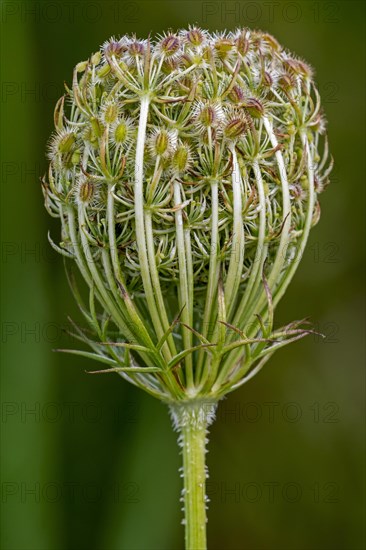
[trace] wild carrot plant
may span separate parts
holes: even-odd
[[[273,328],[274,311],[296,271],[312,227],[319,219],[318,195],[327,184],[331,167],[320,100],[310,66],[281,47],[272,35],[246,29],[212,34],[197,27],[177,32],[170,31],[154,40],[126,36],[106,41],[98,52],[75,66],[72,84],[57,104],[54,112],[55,131],[49,143],[50,168],[42,183],[48,212],[61,220],[61,243],[51,245],[65,257],[69,282],[89,328],[85,330],[75,326],[75,337],[88,346],[90,351],[71,351],[105,364],[105,370],[93,372],[114,373],[168,404],[182,449],[184,489],[183,494],[187,550],[206,549],[205,457],[207,432],[220,399],[242,385],[260,371],[276,350],[311,333],[305,321],[294,321],[281,328]],[[78,288],[71,265],[77,265],[90,295],[86,301]]]

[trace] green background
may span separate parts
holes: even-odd
[[[272,32],[280,42],[314,65],[329,124],[329,137],[336,166],[331,185],[322,197],[322,219],[313,231],[300,268],[277,312],[277,324],[308,316],[327,337],[324,341],[311,337],[278,352],[261,374],[224,401],[211,431],[209,450],[209,548],[220,550],[358,550],[363,548],[364,456],[363,300],[364,156],[364,3],[351,1],[239,2],[164,1],[98,2],[87,1],[55,2],[1,2],[2,36],[1,136],[2,250],[2,549],[7,550],[163,550],[182,549],[182,536],[178,445],[165,407],[114,376],[90,377],[84,373],[91,366],[81,358],[52,353],[53,348],[76,345],[63,331],[69,326],[68,315],[79,318],[65,279],[62,262],[47,244],[47,229],[57,241],[58,223],[45,213],[38,177],[46,171],[45,145],[53,125],[53,107],[65,81],[70,82],[73,65],[89,56],[109,36],[135,32],[140,36],[197,23],[211,30],[249,26]]]

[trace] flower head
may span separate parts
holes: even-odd
[[[275,349],[308,333],[295,322],[278,331],[273,328],[273,314],[297,268],[310,231],[319,218],[318,194],[327,186],[330,169],[325,121],[310,65],[283,49],[272,35],[247,29],[212,34],[196,26],[176,32],[169,31],[156,39],[131,37],[111,38],[88,60],[77,65],[68,95],[57,103],[55,114],[56,128],[49,145],[50,168],[44,188],[47,209],[62,220],[62,244],[57,248],[77,265],[90,291],[88,322],[96,335],[93,343],[88,332],[82,338],[106,364],[129,380],[164,401],[217,400],[246,381],[259,370]]]

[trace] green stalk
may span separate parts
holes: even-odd
[[[281,151],[278,147],[278,142],[271,123],[265,116],[264,118],[264,125],[271,143],[274,149],[278,149],[275,154],[278,169],[278,173],[281,181],[282,197],[282,207],[283,211],[282,216],[282,224],[280,241],[275,260],[270,274],[268,278],[268,284],[273,294],[277,282],[286,259],[287,248],[290,241],[291,219],[291,204],[288,179],[284,159]],[[262,304],[266,300],[262,293]]]
[[[204,550],[207,548],[206,539],[206,525],[205,482],[206,475],[205,464],[205,447],[206,429],[202,426],[195,426],[187,424],[182,430],[184,481],[185,530],[186,550]]]
[[[235,303],[235,299],[241,281],[241,277],[243,268],[245,240],[244,232],[242,208],[242,179],[234,144],[231,148],[233,162],[232,181],[233,203],[233,224],[232,247],[229,266],[225,286],[225,301],[227,312],[227,318],[230,319],[230,314]]]
[[[159,275],[156,264],[155,254],[154,237],[151,212],[147,210],[145,214],[146,241],[148,258],[150,269],[151,279],[161,320],[163,324],[164,330],[168,330],[169,326],[170,326],[164,301],[163,295],[161,289]],[[173,357],[177,353],[172,333],[167,337],[167,341],[163,346],[169,346],[170,352]]]
[[[135,213],[136,235],[140,265],[141,275],[143,282],[146,299],[149,311],[156,333],[158,340],[164,336],[165,331],[162,325],[154,295],[148,258],[146,237],[144,209],[144,150],[146,135],[146,131],[149,108],[149,98],[146,96],[142,96],[140,106],[140,114],[137,139],[135,163]],[[168,362],[171,358],[170,349],[164,345],[162,350],[164,357]]]
[[[309,187],[308,191],[309,195],[305,222],[296,255],[287,274],[281,283],[274,299],[274,307],[278,303],[284,294],[294,275],[305,250],[312,222],[314,212],[315,198],[315,188],[314,177],[313,156],[311,155],[310,146],[305,129],[301,133],[301,137],[307,159],[307,172],[309,183]]]
[[[187,266],[185,232],[182,211],[180,207],[182,201],[179,183],[176,179],[174,182],[174,202],[177,209],[175,213],[176,227],[176,234],[177,248],[179,267],[179,307],[183,308],[182,315],[182,319],[186,325],[192,326],[192,311],[193,305],[190,300],[189,283],[189,277],[193,277],[192,273],[188,273]],[[192,356],[188,355],[185,360],[187,389],[194,392],[194,382],[193,375]],[[182,327],[183,342],[185,349],[189,349],[192,345],[192,333],[184,327]]]
[[[247,307],[248,304],[252,303],[252,298],[256,295],[257,289],[261,282],[261,274],[267,253],[267,245],[265,244],[266,230],[266,201],[263,181],[259,165],[257,160],[253,160],[253,167],[259,200],[260,209],[259,216],[259,222],[258,241],[256,253],[253,263],[251,273],[245,291],[244,295],[239,305],[232,323],[235,326],[245,327],[248,320],[252,313],[252,308]],[[250,312],[248,315],[248,308]]]
[[[206,482],[207,472],[205,460],[208,428],[214,417],[216,403],[210,402],[199,402],[194,401],[171,405],[171,410],[175,427],[180,431],[179,443],[182,447],[183,465],[183,475],[184,485],[182,497],[184,504],[185,550],[206,550],[207,546],[206,537],[206,526],[207,522],[206,507]]]
[[[205,303],[204,314],[202,325],[202,334],[207,337],[209,330],[209,323],[215,299],[215,294],[217,290],[220,262],[218,258],[219,244],[219,209],[218,186],[218,182],[215,180],[211,180],[211,198],[212,202],[211,225],[211,239],[210,258],[208,280]],[[196,380],[200,383],[204,359],[204,352],[202,351],[198,356],[196,371]]]

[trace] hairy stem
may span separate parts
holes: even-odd
[[[213,421],[216,404],[211,402],[192,402],[172,405],[171,410],[175,427],[180,431],[179,443],[182,447],[183,465],[183,475],[184,485],[182,499],[184,503],[185,546],[186,550],[206,550],[206,525],[207,521],[206,508],[206,494],[205,490],[207,473],[205,460],[208,425]]]

